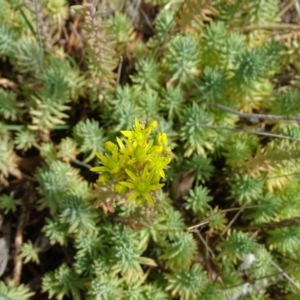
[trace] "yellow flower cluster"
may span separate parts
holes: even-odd
[[[159,183],[160,179],[165,177],[164,170],[171,160],[171,150],[168,146],[168,141],[166,133],[158,133],[154,139],[149,139],[150,135],[157,126],[157,121],[152,121],[147,125],[142,125],[136,117],[135,125],[131,131],[121,131],[123,138],[117,138],[117,143],[109,142],[105,143],[106,154],[102,154],[98,152],[96,154],[102,164],[100,166],[91,168],[91,171],[99,173],[98,182],[105,183],[112,181],[114,185],[115,192],[128,195],[127,201],[135,200],[137,204],[142,204],[145,200],[151,205],[155,205],[151,193],[152,191],[160,189],[163,185]]]

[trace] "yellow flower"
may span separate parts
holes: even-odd
[[[121,194],[126,192],[127,191],[127,187],[119,183],[116,183],[114,186],[114,191],[117,193]]]
[[[142,144],[143,145],[147,140],[152,131],[157,127],[157,122],[155,121],[151,121],[146,128],[141,124],[137,118],[135,118],[135,126],[132,131],[121,131],[122,134],[129,139],[134,141],[138,144]]]
[[[108,182],[111,176],[110,175],[108,172],[103,172],[98,178],[97,182],[100,183],[104,183]]]
[[[153,178],[154,178],[155,170],[154,170],[149,173],[148,170],[148,166],[146,165],[143,171],[143,173],[139,176],[135,175],[134,173],[127,169],[125,169],[126,172],[130,178],[126,181],[123,181],[119,183],[131,189],[132,191],[131,195],[129,196],[127,200],[128,202],[133,200],[136,199],[138,204],[139,204],[144,200],[148,201],[149,204],[153,206],[154,202],[150,194],[151,191],[160,189],[164,184],[162,184],[154,183]]]
[[[149,136],[157,126],[157,121],[152,121],[145,125],[136,118],[135,125],[132,130],[122,131],[123,138],[116,138],[116,143],[110,142],[105,142],[105,154],[97,152],[96,156],[100,159],[101,165],[90,169],[101,174],[99,174],[98,182],[102,184],[104,183],[113,184],[115,192],[119,194],[129,194],[127,201],[134,200],[138,205],[146,201],[151,205],[154,205],[154,201],[151,195],[153,191],[161,189],[164,184],[160,184],[159,180],[165,177],[164,170],[170,162],[171,158],[170,154],[171,150],[168,146],[168,141],[166,133],[162,132],[157,134],[153,140],[149,140]]]
[[[96,152],[96,156],[99,158],[103,165],[103,166],[94,167],[90,169],[91,171],[96,172],[107,172],[111,174],[116,174],[120,172],[122,163],[118,157],[118,155],[117,148],[116,151],[111,155],[113,156],[106,156],[98,152]]]
[[[171,159],[171,157],[160,157],[156,158],[152,161],[149,163],[149,167],[151,170],[155,170],[156,173],[160,175],[160,177],[165,178],[165,174],[163,169],[170,163]]]

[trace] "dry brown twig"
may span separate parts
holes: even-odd
[[[70,54],[72,50],[75,40],[75,39],[77,32],[77,28],[82,17],[78,14],[79,15],[76,15],[75,19],[71,27],[71,34],[70,32],[67,48],[67,53]]]
[[[204,220],[202,222],[192,226],[190,226],[186,229],[190,232],[193,232],[198,230],[198,228],[203,226],[209,223],[210,218],[217,214],[229,212],[234,211],[240,211],[241,209],[241,207],[235,207],[237,208],[232,208],[221,210],[212,214],[209,216]],[[249,206],[244,206],[243,209],[248,209],[262,207],[262,205],[253,205]]]
[[[19,285],[22,271],[22,267],[23,263],[22,262],[22,258],[20,254],[21,252],[21,247],[23,243],[23,229],[24,229],[27,217],[27,211],[25,208],[25,204],[22,205],[22,210],[17,229],[15,237],[15,244],[14,261],[13,280],[16,286]]]

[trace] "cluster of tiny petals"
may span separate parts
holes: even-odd
[[[150,139],[150,135],[157,126],[157,121],[152,121],[145,125],[141,124],[136,117],[134,127],[129,131],[121,131],[123,138],[117,138],[117,143],[110,142],[106,142],[105,147],[105,155],[98,152],[96,154],[102,165],[90,169],[93,171],[99,173],[98,183],[106,183],[110,181],[114,182],[114,188],[116,193],[128,195],[127,201],[136,201],[137,205],[146,201],[151,205],[155,205],[151,193],[152,192],[159,189],[164,185],[159,183],[160,179],[165,177],[164,170],[171,161],[170,154],[171,150],[168,146],[168,141],[166,133],[162,132],[157,134],[154,139]]]

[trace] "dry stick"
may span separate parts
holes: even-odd
[[[79,166],[84,167],[88,169],[92,168],[92,166],[83,162],[82,162],[77,159],[71,159],[71,162]]]
[[[212,106],[229,113],[238,115],[240,117],[249,119],[254,117],[257,118],[267,120],[281,120],[296,121],[300,121],[300,117],[290,116],[273,115],[265,114],[264,114],[244,113],[228,107],[220,104],[209,104],[209,103],[206,105]],[[204,93],[203,92],[199,86],[193,81],[193,83],[196,84],[197,89],[202,91],[200,92]]]
[[[23,237],[22,228],[19,226],[16,233],[15,240],[15,246],[14,263],[13,280],[15,285],[18,286],[20,282],[20,280],[22,269],[22,259],[20,255],[20,251],[23,241]]]
[[[281,268],[272,260],[266,257],[265,259],[269,261],[278,271],[282,273],[282,274],[292,285],[296,287],[296,289],[300,290],[300,286]]]
[[[140,6],[139,9],[139,10],[143,16],[147,24],[151,29],[152,30],[154,30],[152,25],[148,17],[144,11]]]
[[[295,24],[286,24],[274,23],[271,23],[267,24],[251,25],[241,28],[242,31],[246,31],[261,30],[296,30],[300,31],[300,26]]]
[[[191,226],[186,229],[190,232],[193,232],[200,227],[209,223],[209,219],[215,215],[222,213],[230,212],[233,211],[237,211],[241,209],[242,208],[239,207],[235,208],[231,208],[222,210],[214,213],[207,217],[207,219],[202,222],[192,226]],[[262,207],[265,205],[254,205],[250,206],[244,207],[244,209],[248,209]]]
[[[136,0],[132,1],[135,2],[131,4],[133,7],[133,11],[131,15],[132,22],[133,21],[134,21],[138,13],[137,13],[139,9],[141,2],[141,0]]]
[[[266,175],[265,180],[274,179],[278,178],[291,176],[300,175],[300,172],[296,172],[294,173],[290,173],[282,175],[273,176],[269,177],[267,176]]]
[[[295,7],[298,17],[298,21],[300,18],[300,6],[298,0],[295,0],[295,4],[294,2],[295,6]]]
[[[285,13],[294,5],[296,5],[298,0],[292,0],[293,1],[289,1],[291,2],[289,3],[284,7],[281,9],[281,11],[277,14],[275,19],[279,18]]]
[[[80,15],[76,15],[76,16],[71,28],[71,33],[69,37],[67,49],[67,53],[70,54],[75,40],[76,30],[78,26],[80,19],[81,21],[81,17]]]
[[[40,31],[38,15],[38,7],[37,0],[34,0],[35,9],[36,21],[36,25],[37,29],[36,27],[37,34],[40,50],[40,65],[42,69],[43,61],[43,57],[44,53],[42,41]]]
[[[192,226],[191,226],[186,229],[190,232],[196,232],[198,228],[209,223],[209,220],[206,220],[202,222]],[[213,213],[215,214],[213,214],[210,216],[209,217],[209,218],[214,215],[218,213]],[[217,212],[219,213],[221,212]]]
[[[292,218],[286,219],[276,222],[267,223],[263,223],[252,225],[247,226],[247,228],[236,227],[239,229],[242,230],[248,230],[246,231],[253,230],[260,230],[265,229],[263,230],[269,229],[273,229],[291,226],[299,225],[300,223],[300,217],[296,217]]]
[[[226,227],[221,233],[218,238],[218,239],[223,236],[236,220],[242,212],[246,206],[249,202],[247,201],[238,211],[231,221],[230,221]],[[214,245],[216,243],[215,241]]]
[[[23,203],[22,208],[22,210],[17,229],[15,239],[15,243],[14,262],[13,281],[16,286],[19,285],[21,276],[22,268],[22,258],[20,254],[23,241],[23,229],[25,225],[26,214],[26,210],[25,205],[27,205]]]
[[[210,253],[213,259],[214,257],[215,259],[215,255],[213,251],[209,246],[199,231],[195,231],[196,234],[200,239],[205,246],[208,252],[210,252]]]
[[[234,131],[239,132],[243,132],[245,133],[258,135],[272,137],[291,140],[300,141],[300,138],[296,138],[288,136],[277,134],[270,133],[266,132],[258,131],[252,131],[241,129],[230,127],[217,126],[213,125],[201,124],[197,124],[198,126],[206,128],[216,129]]]
[[[118,72],[116,84],[115,89],[117,89],[117,88],[120,83],[121,74],[123,62],[123,56],[120,56],[119,60],[120,58],[120,60],[118,68]]]

